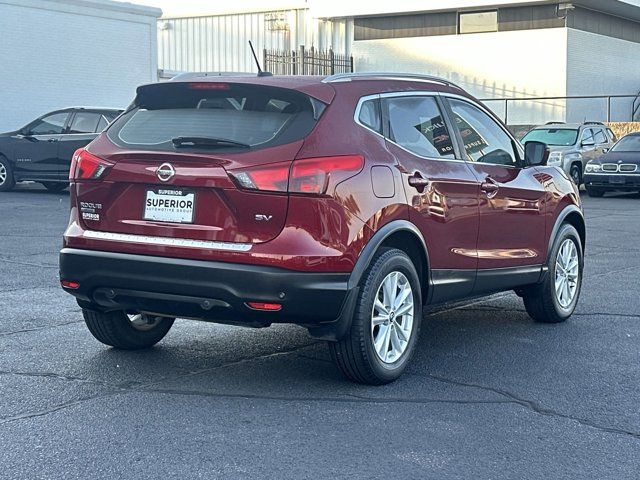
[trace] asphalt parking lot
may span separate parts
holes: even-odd
[[[58,287],[57,255],[68,216],[68,194],[51,194],[33,185],[0,196],[0,478],[433,478],[531,479],[592,478],[638,479],[640,473],[640,195],[621,195],[585,200],[588,234],[585,280],[577,315],[561,326],[533,324],[516,295],[508,293],[428,314],[417,354],[407,374],[396,383],[382,387],[363,387],[346,382],[330,362],[326,346],[310,338],[304,330],[288,325],[256,330],[179,320],[160,345],[146,352],[121,352],[104,347],[89,335],[75,301]]]

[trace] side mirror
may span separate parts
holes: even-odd
[[[603,153],[605,153],[609,152],[610,148],[606,147],[602,149]]]
[[[546,165],[550,154],[550,151],[547,145],[544,143],[536,141],[529,141],[525,143],[525,158],[524,160],[525,166],[541,166]]]

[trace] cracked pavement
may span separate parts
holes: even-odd
[[[256,330],[179,320],[161,344],[147,352],[120,352],[101,345],[87,332],[75,301],[57,287],[57,253],[68,216],[68,194],[52,194],[28,184],[11,193],[0,193],[0,414],[0,479],[66,478],[368,478],[587,479],[636,479],[640,477],[640,251],[640,195],[620,195],[585,200],[588,234],[584,287],[576,316],[563,325],[537,325],[528,318],[518,297],[510,292],[441,309],[427,315],[416,355],[406,375],[394,384],[379,388],[349,384],[333,367],[325,345],[310,338],[303,329],[289,325]]]

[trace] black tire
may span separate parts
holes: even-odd
[[[580,294],[582,281],[584,261],[582,245],[579,234],[571,224],[563,224],[559,230],[550,253],[548,263],[549,270],[543,283],[525,288],[522,295],[526,311],[535,321],[543,323],[560,323],[565,321],[574,313]],[[556,271],[556,261],[560,248],[567,239],[571,240],[577,249],[578,261],[578,275],[576,291],[571,303],[564,307],[558,301],[555,285]]]
[[[589,197],[596,198],[600,198],[604,196],[605,192],[605,190],[597,188],[590,187],[586,187],[586,190]]]
[[[125,312],[119,311],[104,313],[83,309],[84,320],[89,330],[96,339],[105,344],[119,349],[132,350],[149,348],[159,342],[170,330],[174,322],[173,318],[142,316],[146,320],[152,323],[144,328],[136,328]]]
[[[48,191],[53,192],[60,192],[67,188],[68,187],[68,183],[56,182],[42,182],[42,184]]]
[[[397,249],[383,248],[375,256],[362,279],[350,330],[339,342],[329,342],[331,355],[337,366],[348,379],[354,382],[373,385],[385,384],[396,380],[404,371],[414,351],[418,340],[422,318],[422,303],[420,281],[414,265],[406,253]],[[392,363],[384,363],[374,349],[372,318],[374,303],[384,280],[393,272],[401,272],[410,285],[413,298],[413,321],[404,352]]]
[[[15,186],[15,181],[12,167],[9,161],[4,157],[0,155],[0,192],[12,190]]]
[[[569,173],[571,178],[579,188],[582,183],[582,168],[581,166],[577,164],[573,164],[570,169]]]

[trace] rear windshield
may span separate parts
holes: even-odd
[[[523,144],[529,141],[538,141],[553,146],[569,146],[574,145],[577,139],[578,133],[577,129],[546,128],[542,129],[536,129],[531,131],[524,136],[521,141]]]
[[[640,136],[636,135],[632,135],[624,137],[618,141],[611,150],[617,152],[640,152]]]
[[[133,108],[117,120],[108,131],[109,138],[118,145],[129,148],[134,147],[155,150],[234,150],[244,148],[256,149],[288,143],[302,139],[313,129],[324,104],[302,93],[286,89],[252,85],[204,82],[200,83],[169,83],[152,85],[140,88]],[[183,145],[175,142],[181,138],[194,138],[199,141]]]

